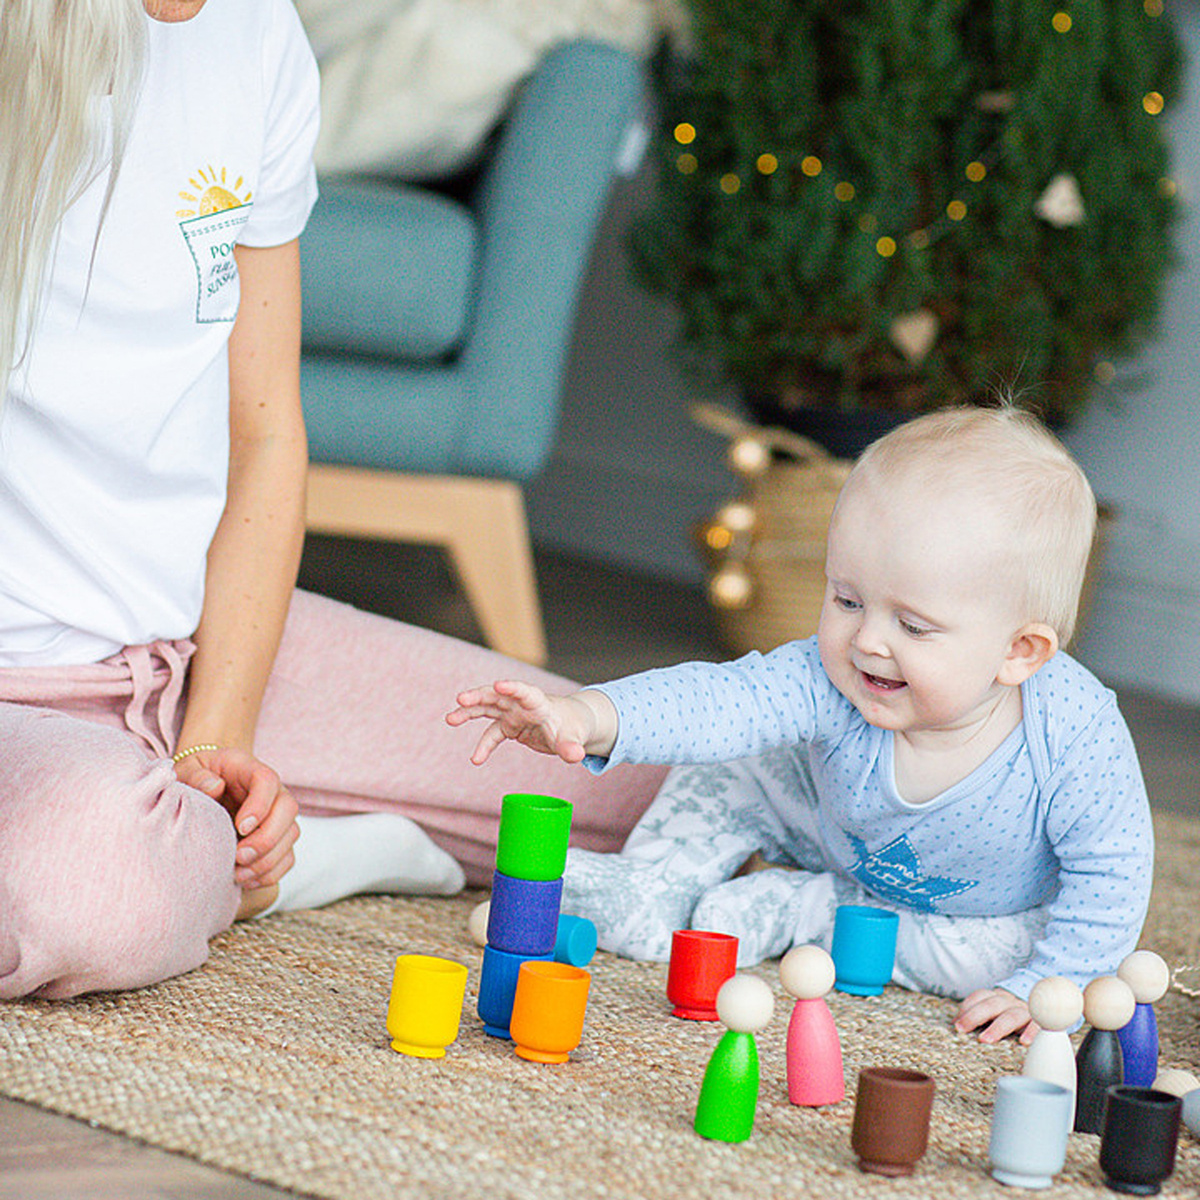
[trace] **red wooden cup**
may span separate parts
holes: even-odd
[[[667,984],[667,997],[674,1007],[673,1014],[684,1019],[717,1021],[716,997],[721,985],[736,972],[738,941],[734,936],[716,932],[692,930],[680,930],[673,933]]]

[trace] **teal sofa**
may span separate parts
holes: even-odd
[[[489,646],[531,662],[544,661],[545,642],[521,484],[539,472],[551,451],[580,287],[613,176],[618,150],[640,88],[640,65],[628,53],[605,44],[577,40],[552,50],[518,92],[471,185],[423,186],[376,178],[323,178],[321,195],[301,243],[304,298],[302,389],[310,447],[308,528],[322,532],[445,545]]]

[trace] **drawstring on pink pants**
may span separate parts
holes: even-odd
[[[114,663],[123,663],[128,670],[132,688],[124,713],[125,724],[129,731],[140,737],[161,757],[170,757],[175,737],[176,717],[185,684],[187,663],[195,649],[190,642],[175,643],[161,640],[147,645],[129,646],[107,661]],[[165,672],[167,677],[150,715],[147,710]],[[156,728],[151,727],[151,714]]]

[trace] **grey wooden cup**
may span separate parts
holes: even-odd
[[[1045,1188],[1063,1167],[1074,1100],[1072,1093],[1060,1085],[1026,1076],[1005,1076],[998,1079],[989,1144],[989,1159],[993,1178],[1006,1185],[1024,1188]]]

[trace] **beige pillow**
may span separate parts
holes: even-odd
[[[441,176],[468,166],[509,103],[513,90],[552,46],[564,40],[584,36],[612,42],[643,56],[653,48],[665,24],[660,0],[297,0],[297,8],[320,62],[322,89],[322,127],[316,150],[317,169],[323,173],[385,172],[410,181]]]

